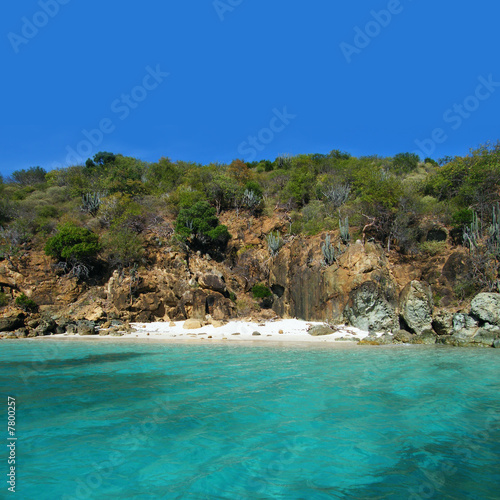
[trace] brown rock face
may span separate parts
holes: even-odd
[[[216,292],[213,292],[207,296],[206,301],[206,307],[208,314],[210,314],[213,319],[219,321],[232,317],[234,314],[234,306],[232,302],[221,294]]]
[[[270,270],[270,283],[274,296],[273,310],[280,316],[296,317],[304,320],[331,321],[339,323],[344,322],[344,310],[349,300],[349,293],[367,281],[376,281],[383,294],[392,296],[396,295],[396,284],[388,272],[386,259],[382,250],[378,245],[357,243],[347,247],[336,263],[330,266],[322,265],[321,238],[316,237],[309,240],[299,239],[295,240],[290,247],[282,249],[272,264]]]
[[[201,288],[210,290],[215,291],[221,293],[225,293],[227,290],[226,286],[222,279],[215,275],[211,274],[206,274],[199,278],[198,282]]]
[[[461,252],[452,253],[442,268],[442,274],[445,279],[452,285],[456,284],[460,280],[465,278],[468,273],[469,269],[470,263],[469,259],[467,255]]]
[[[72,320],[91,320],[97,323],[117,319],[128,321],[162,321],[194,319],[219,321],[245,315],[272,318],[276,316],[342,323],[347,319],[359,326],[398,330],[398,305],[405,323],[411,324],[424,309],[425,322],[409,328],[416,333],[430,327],[428,317],[434,303],[442,307],[455,303],[454,288],[468,273],[467,254],[458,252],[416,258],[392,252],[388,255],[378,244],[357,242],[342,248],[343,252],[330,267],[325,265],[321,247],[326,234],[311,236],[288,236],[289,219],[278,210],[272,217],[244,217],[225,210],[221,215],[221,222],[227,224],[233,236],[225,260],[221,262],[203,255],[178,249],[174,246],[160,248],[152,242],[146,246],[145,263],[132,278],[129,270],[115,271],[105,284],[105,275],[93,276],[92,283],[101,281],[99,285],[84,283],[57,272],[51,259],[44,255],[43,250],[30,250],[27,257],[15,263],[0,261],[0,284],[11,303],[20,292],[34,299],[40,307],[40,312],[57,319],[63,315]],[[410,294],[411,298],[398,304],[399,293],[412,279],[432,285],[435,299],[429,302],[426,292]],[[272,231],[279,231],[285,243],[276,257],[270,257],[265,237]],[[251,291],[255,283],[264,283],[274,294],[265,301],[256,301]],[[449,335],[449,318],[434,321],[437,333]],[[441,240],[444,232],[431,233],[432,223],[427,235],[428,239]],[[15,311],[7,306],[0,313],[6,322]],[[335,231],[330,234],[337,245],[338,237]]]

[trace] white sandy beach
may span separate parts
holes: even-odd
[[[310,326],[323,325],[323,322],[311,322],[294,319],[281,319],[283,320],[268,321],[261,323],[245,321],[231,321],[217,328],[210,324],[191,330],[184,328],[184,320],[170,324],[165,322],[147,323],[132,323],[133,331],[125,334],[120,337],[100,336],[91,336],[81,337],[77,335],[60,334],[51,336],[51,338],[77,338],[94,339],[98,338],[105,339],[143,339],[169,341],[214,341],[293,342],[352,344],[367,337],[370,333],[353,327],[340,326],[333,334],[318,336],[313,336],[308,333]]]

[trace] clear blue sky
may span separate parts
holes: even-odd
[[[466,153],[470,147],[500,138],[499,2],[494,1],[460,2],[449,0],[370,0],[348,1],[314,0],[306,3],[293,0],[203,0],[126,2],[87,0],[25,0],[5,3],[0,21],[0,55],[3,63],[0,147],[0,171],[4,176],[17,169],[39,165],[49,170],[72,163],[71,150],[86,158],[100,151],[109,151],[156,162],[161,156],[204,163],[252,157],[273,159],[281,153],[325,153],[337,148],[358,155],[376,154],[386,156],[419,149],[414,141],[432,138],[424,147],[432,158]],[[81,131],[87,130],[94,145]]]

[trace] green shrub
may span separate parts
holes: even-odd
[[[470,224],[472,222],[473,218],[473,211],[468,208],[463,208],[453,213],[452,218],[453,221],[456,227],[463,227]]]
[[[419,244],[419,250],[423,253],[432,256],[438,255],[444,251],[446,247],[446,241],[427,241]]]
[[[31,167],[27,170],[20,170],[12,172],[12,180],[22,186],[30,186],[46,182],[45,181],[45,176],[48,172],[46,170],[38,166],[36,167]]]
[[[400,153],[394,156],[392,164],[394,171],[400,173],[408,173],[416,169],[418,165],[420,160],[419,156],[414,153]]]
[[[123,228],[111,231],[103,237],[103,246],[105,253],[105,257],[111,267],[126,268],[141,261],[144,253],[143,243],[140,237],[132,231],[126,228]]]
[[[208,249],[224,250],[231,236],[228,231],[226,225],[220,225],[219,221],[215,214],[216,210],[205,201],[199,201],[191,207],[181,209],[177,218],[175,229],[178,235],[192,247],[200,247]]]
[[[264,298],[272,296],[272,292],[265,285],[258,283],[259,284],[255,284],[252,288],[252,291],[254,298]]]
[[[22,309],[26,312],[35,312],[38,310],[38,306],[33,300],[28,297],[27,297],[24,293],[17,297],[15,301],[16,305]]]
[[[46,254],[55,258],[59,261],[74,262],[82,262],[96,257],[100,249],[99,237],[88,229],[79,227],[72,223],[67,223],[59,227],[58,233],[49,239],[45,247]]]
[[[12,193],[12,199],[18,201],[26,199],[30,194],[36,191],[37,190],[33,187],[31,186],[27,186],[16,190]]]
[[[248,181],[245,186],[245,190],[253,191],[258,198],[262,198],[263,193],[262,189],[258,183],[254,181]]]
[[[127,228],[140,233],[144,228],[144,208],[132,198],[129,194],[116,193],[104,198],[103,198],[99,205],[99,222],[105,227],[109,227],[113,229]]]
[[[57,218],[59,215],[59,211],[56,207],[51,205],[47,205],[40,208],[38,212],[38,216],[40,217],[47,218]]]
[[[7,305],[9,301],[7,296],[4,292],[0,292],[0,307],[6,306]]]
[[[453,291],[456,297],[461,301],[471,297],[478,293],[480,288],[473,280],[467,279],[454,286]]]

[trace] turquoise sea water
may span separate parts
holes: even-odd
[[[8,493],[6,481],[0,492],[0,498],[43,499],[351,499],[500,499],[500,350],[409,346],[337,349],[310,347],[163,344],[156,343],[33,341],[6,341],[0,344],[0,381],[5,418],[7,423],[7,395],[17,398],[17,496]],[[7,472],[7,450],[3,448],[0,473]]]

